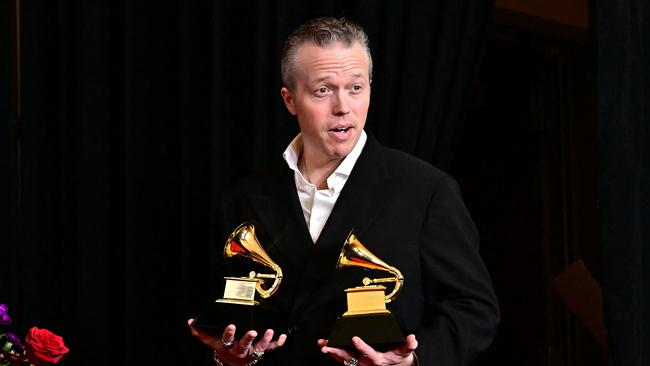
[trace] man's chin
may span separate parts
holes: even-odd
[[[331,152],[331,156],[335,159],[341,160],[348,156],[352,150],[354,146],[353,144],[351,147],[339,148],[336,149]]]
[[[352,150],[356,144],[359,139],[360,135],[353,135],[342,141],[338,140],[331,141],[330,146],[332,151],[336,154],[340,156],[347,156]]]

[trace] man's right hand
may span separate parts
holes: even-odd
[[[243,335],[238,341],[235,337],[236,329],[235,325],[228,325],[220,338],[202,330],[191,326],[193,319],[188,319],[188,325],[190,326],[192,334],[209,347],[214,350],[216,356],[222,363],[233,366],[248,365],[254,363],[262,357],[263,353],[271,351],[283,346],[287,338],[285,334],[281,334],[276,341],[272,341],[274,333],[273,329],[267,329],[261,339],[253,344],[258,335],[256,331],[250,330]]]

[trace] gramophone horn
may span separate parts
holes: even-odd
[[[240,256],[250,259],[257,263],[261,264],[272,269],[276,274],[256,274],[252,273],[253,276],[260,279],[267,278],[273,278],[275,282],[266,290],[262,287],[264,280],[257,281],[256,289],[262,298],[269,298],[277,289],[281,282],[283,276],[281,268],[273,261],[260,244],[255,234],[255,229],[253,225],[249,223],[243,223],[235,229],[228,239],[224,248],[224,258],[230,258]]]
[[[390,302],[395,299],[403,284],[404,278],[400,271],[396,268],[389,265],[377,257],[364,247],[352,230],[346,240],[340,253],[337,264],[337,269],[348,267],[360,267],[366,269],[371,269],[383,271],[393,274],[393,277],[388,278],[370,279],[364,279],[364,285],[391,282],[395,282],[395,286],[392,292],[385,296],[386,303]]]

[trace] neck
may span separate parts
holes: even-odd
[[[311,161],[304,155],[307,155],[303,152],[300,157],[298,166],[301,173],[307,181],[315,185],[319,189],[328,189],[327,179],[335,170],[343,159],[342,158],[323,162],[319,164]]]

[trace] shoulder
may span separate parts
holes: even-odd
[[[263,169],[254,171],[234,181],[217,192],[215,192],[214,199],[214,218],[217,223],[223,227],[218,229],[223,230],[224,235],[228,233],[233,228],[244,220],[251,220],[256,216],[254,206],[254,202],[269,202],[268,197],[284,197],[284,194],[278,195],[278,192],[283,193],[291,188],[291,183],[292,175],[286,172],[289,170],[285,162],[284,167],[274,162]]]
[[[263,167],[236,179],[219,194],[220,201],[227,204],[244,200],[251,196],[262,195],[279,189],[286,186],[287,182],[291,182],[292,176],[291,171],[282,159],[275,159],[269,164]]]
[[[428,162],[402,151],[382,145],[382,144],[375,140],[370,143],[369,152],[375,156],[385,168],[392,180],[396,180],[406,184],[425,185],[433,188],[440,185],[448,187],[457,187],[456,180],[442,170]]]
[[[261,168],[259,168],[243,176],[234,182],[232,189],[236,191],[256,193],[261,193],[268,190],[278,184],[278,182],[283,181],[290,175],[291,170],[287,165],[285,161],[280,158],[278,158]]]

